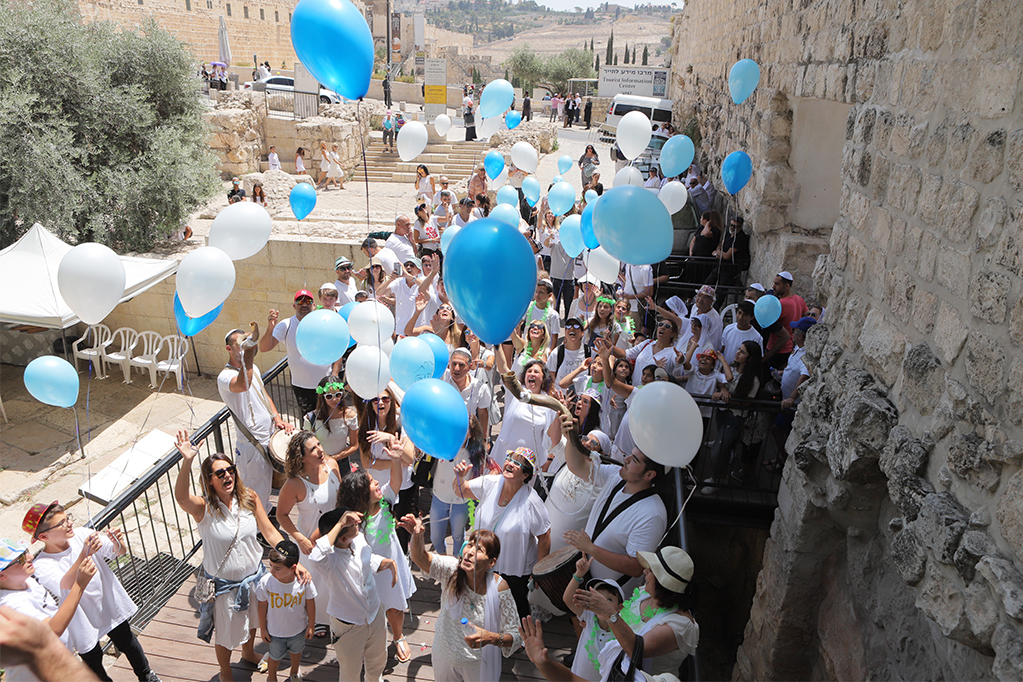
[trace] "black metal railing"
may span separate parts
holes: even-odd
[[[131,623],[138,631],[145,627],[200,563],[197,555],[203,545],[195,523],[190,515],[179,509],[173,495],[174,484],[181,466],[181,458],[176,449],[172,449],[157,463],[94,516],[88,525],[98,531],[116,525],[123,529],[128,552],[110,565],[139,608]],[[217,452],[234,453],[232,429],[227,427],[231,414],[225,407],[191,434],[192,442],[200,444],[200,455],[209,456]],[[290,386],[290,377],[286,358],[262,375],[264,386],[285,420],[298,424],[301,414]],[[193,469],[191,477],[192,492],[201,494]]]

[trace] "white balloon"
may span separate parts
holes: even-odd
[[[223,250],[233,261],[243,260],[256,254],[267,244],[272,228],[272,219],[264,207],[254,202],[243,201],[226,206],[215,218],[210,229],[208,245]]]
[[[640,187],[644,187],[644,180],[641,173],[637,168],[630,166],[626,166],[617,172],[613,180],[613,187],[629,185]]]
[[[482,120],[481,124],[478,128],[478,135],[480,139],[485,140],[489,139],[493,134],[504,128],[506,128],[503,117],[496,117],[494,118],[487,118]]]
[[[676,180],[665,184],[661,189],[658,197],[672,215],[681,210],[687,202],[688,198],[688,191],[682,182]]]
[[[633,395],[629,421],[629,426],[636,445],[646,456],[668,467],[685,467],[691,462],[698,452],[703,436],[703,423],[700,410],[690,394],[682,387],[667,381],[658,381],[644,386]]]
[[[389,358],[379,347],[370,345],[358,345],[349,356],[345,366],[346,380],[353,391],[361,398],[368,400],[377,396],[385,390],[390,379]]]
[[[393,350],[395,344],[392,338],[388,337],[385,341],[380,347],[381,351],[386,355],[387,355],[389,358]]]
[[[399,131],[397,137],[397,147],[400,158],[406,162],[412,161],[424,151],[427,145],[429,136],[426,126],[422,123],[418,121],[408,121]]]
[[[223,303],[233,290],[236,274],[232,259],[221,249],[210,246],[198,248],[185,256],[180,263],[176,276],[176,289],[184,311],[189,317],[196,318],[204,315]]]
[[[650,119],[640,111],[631,111],[624,116],[619,123],[616,132],[616,141],[620,150],[627,159],[631,160],[636,158],[647,148],[652,136],[652,127]]]
[[[377,346],[383,346],[384,342],[390,339],[395,329],[395,320],[393,315],[387,307],[375,301],[366,301],[354,307],[349,316],[348,323],[352,338],[359,344]]]
[[[433,124],[436,132],[442,137],[446,137],[451,127],[452,123],[450,117],[445,114],[441,114],[436,117]]]
[[[492,190],[496,190],[501,188],[507,183],[509,174],[509,166],[506,164],[499,175],[490,182],[489,188]]]
[[[511,150],[511,158],[514,165],[528,174],[535,173],[538,165],[538,157],[536,149],[526,141],[521,141],[514,144]]]
[[[583,251],[584,264],[588,273],[592,274],[603,282],[608,283],[614,283],[618,278],[620,262],[601,247],[597,247],[599,248]]]
[[[66,253],[59,264],[57,275],[59,291],[65,302],[80,319],[89,325],[98,324],[116,307],[124,293],[126,277],[123,263],[114,251],[104,245],[90,242],[77,245]]]

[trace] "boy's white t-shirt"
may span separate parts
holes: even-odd
[[[285,346],[288,358],[288,365],[291,375],[291,381],[294,386],[307,389],[315,389],[321,379],[329,374],[331,365],[316,365],[303,358],[297,349],[296,338],[299,321],[296,315],[279,321],[274,328],[272,335],[274,339]]]
[[[558,368],[558,348],[553,349],[548,358],[546,366],[549,371],[556,374],[555,381],[559,382],[566,376],[584,363],[586,358],[584,346],[574,350],[565,349],[563,361]],[[575,393],[578,394],[585,390],[586,383],[590,376],[585,372],[580,372],[573,382]]]
[[[594,682],[601,680],[601,675],[590,659],[591,652],[595,661],[605,643],[615,639],[614,635],[610,630],[606,631],[600,628],[596,621],[596,615],[591,611],[585,609],[579,618],[583,624],[583,628],[578,640],[571,672],[587,680]]]
[[[707,396],[712,395],[716,389],[718,382],[725,383],[726,380],[724,374],[715,368],[709,375],[705,375],[700,372],[696,361],[694,358],[690,370],[685,371],[686,381],[685,390],[692,395]],[[700,408],[701,414],[704,418],[710,418],[713,409],[705,406]]]
[[[36,580],[29,578],[26,590],[0,590],[0,606],[6,606],[23,615],[39,620],[51,618],[56,614],[58,607],[55,601]],[[35,682],[39,680],[31,671],[27,665],[17,665],[13,666],[5,666],[5,679],[15,682]],[[62,643],[70,648],[69,637],[69,628],[59,637]]]
[[[407,323],[416,313],[415,308],[415,301],[419,291],[419,281],[410,286],[405,277],[399,277],[388,285],[388,289],[393,293],[395,300],[395,329],[397,334],[404,336]]]
[[[734,361],[735,354],[744,341],[750,340],[755,342],[763,349],[763,337],[761,333],[751,326],[750,328],[744,331],[738,329],[737,323],[732,323],[723,329],[720,349],[724,354],[726,361],[730,363]]]
[[[317,591],[312,581],[303,586],[296,578],[289,583],[282,583],[268,572],[255,586],[256,599],[260,602],[267,602],[267,627],[269,634],[273,637],[289,638],[306,631],[308,624],[306,600],[317,598]]]

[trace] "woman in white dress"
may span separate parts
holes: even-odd
[[[504,416],[499,434],[490,454],[498,465],[503,465],[506,454],[517,447],[526,446],[535,453],[538,461],[543,462],[547,460],[550,447],[561,441],[561,425],[554,412],[547,408],[520,401],[506,390]],[[522,376],[522,386],[525,391],[531,393],[550,393],[553,380],[543,361],[532,359],[525,364]],[[503,353],[499,351],[496,355],[497,368],[500,374],[505,375],[510,373]]]
[[[393,508],[398,496],[388,482],[381,485],[371,473],[364,471],[347,473],[342,482],[338,500],[339,505],[363,514],[365,526],[364,531],[366,539],[374,554],[394,560],[397,568],[397,581],[392,581],[392,575],[377,572],[377,589],[392,635],[398,662],[407,662],[411,657],[412,651],[403,634],[404,613],[408,608],[408,600],[416,590],[409,563],[395,532],[395,517]],[[390,480],[401,480],[403,465],[400,454],[396,452],[391,460]]]
[[[328,181],[328,173],[330,166],[330,152],[329,152],[326,141],[321,141],[320,152],[320,172],[317,181],[317,189],[325,188]]]
[[[350,455],[356,453],[358,449],[354,435],[358,428],[358,419],[354,409],[345,405],[346,387],[339,377],[331,376],[320,380],[317,387],[317,406],[315,410],[306,414],[303,420],[303,429],[314,432],[327,455],[337,461],[343,474],[358,468],[357,459],[350,459]]]
[[[307,430],[295,432],[288,444],[285,468],[288,479],[280,490],[277,507],[276,518],[282,529],[288,533],[304,555],[308,555],[314,546],[312,537],[322,514],[335,508],[341,474],[337,462],[327,454],[315,434]],[[314,635],[319,638],[327,637],[329,618],[326,612],[327,599],[319,599],[317,609]],[[329,584],[320,574],[316,564],[307,562],[318,592],[325,595]],[[298,513],[297,524],[289,517],[294,507]]]
[[[428,167],[423,164],[418,164],[416,171],[415,189],[417,193],[417,197],[421,197],[423,202],[432,207],[436,190],[436,186],[435,181],[430,174]]]
[[[262,548],[257,539],[258,532],[274,547],[284,539],[270,521],[259,498],[242,483],[233,460],[225,454],[217,453],[203,460],[200,470],[201,497],[191,493],[191,466],[200,449],[189,441],[187,432],[180,430],[175,442],[183,460],[175,483],[174,494],[179,507],[196,521],[203,544],[203,569],[207,577],[214,579],[215,599],[200,606],[199,638],[209,642],[215,633],[215,649],[221,680],[234,680],[230,663],[232,650],[241,645],[243,658],[257,666],[261,658],[254,650],[254,638],[258,621],[257,602],[250,590],[266,572],[262,559]],[[306,583],[312,578],[307,569],[298,565],[299,582]]]
[[[344,190],[344,173],[340,165],[340,160],[339,145],[334,143],[328,156],[329,160],[329,165],[327,175],[327,185],[332,183],[337,186],[339,190]]]
[[[296,151],[295,162],[296,174],[306,175],[306,169],[304,161],[304,157],[306,150],[302,147],[298,147]]]

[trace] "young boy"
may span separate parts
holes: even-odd
[[[754,317],[754,304],[750,301],[744,301],[737,304],[735,314],[736,321],[726,327],[722,333],[722,351],[725,358],[733,359],[738,348],[745,340],[751,340],[759,344],[763,351],[763,337],[761,333],[752,327],[752,321]]]
[[[553,293],[553,282],[547,277],[545,273],[541,273],[541,277],[537,284],[534,301],[529,304],[525,318],[525,327],[528,328],[529,323],[535,320],[543,321],[547,327],[551,338],[549,348],[553,350],[557,345],[561,329],[560,318],[552,301]]]
[[[576,570],[563,595],[564,602],[581,622],[583,626],[579,636],[571,670],[575,674],[582,678],[596,682],[602,678],[598,670],[597,657],[605,643],[614,639],[610,624],[591,611],[580,606],[574,598],[578,590],[595,590],[614,602],[619,609],[625,600],[623,591],[617,583],[597,578],[586,581],[585,577],[589,571],[592,560],[591,556],[585,554],[576,562]]]
[[[73,519],[56,500],[49,505],[40,503],[32,506],[24,517],[23,528],[33,539],[44,542],[44,549],[36,557],[37,578],[40,584],[55,595],[66,595],[75,583],[79,567],[93,556],[100,557],[96,562],[96,577],[86,587],[69,633],[72,644],[88,667],[103,681],[111,680],[103,666],[103,652],[98,642],[105,634],[127,658],[139,682],[159,682],[159,678],[150,668],[146,655],[131,628],[130,619],[138,609],[105,561],[127,553],[121,530],[108,530],[105,537],[88,529],[73,529]],[[89,625],[94,633],[83,634]]]
[[[33,576],[36,570],[33,559],[26,546],[3,538],[0,542],[0,606],[7,607],[23,615],[45,623],[65,646],[69,646],[68,628],[76,612],[85,589],[97,571],[96,565],[90,557],[79,564],[66,596],[58,607],[58,598],[43,587]],[[40,664],[39,659],[14,662],[8,661],[4,663],[6,680],[70,679],[62,674],[71,671],[78,672],[66,656],[61,657],[56,654]],[[12,653],[5,650],[5,660]],[[61,675],[51,674],[59,670]],[[94,638],[95,629],[90,628]]]
[[[376,580],[373,574],[386,568],[392,571],[392,586],[397,580],[397,567],[394,561],[373,554],[359,527],[363,515],[343,507],[323,514],[318,523],[319,538],[309,556],[309,560],[321,564],[322,575],[327,579],[329,595],[327,612],[331,619],[332,638],[339,667],[339,682],[358,680],[365,662],[365,680],[381,680],[387,657],[385,618],[376,587]]]
[[[299,548],[293,541],[283,540],[269,553],[270,571],[260,580],[255,589],[262,640],[270,644],[268,664],[268,682],[276,682],[278,667],[286,652],[290,654],[291,664],[290,678],[293,682],[301,679],[300,667],[302,654],[307,638],[312,638],[315,621],[315,599],[317,595],[313,582],[302,586],[296,579],[295,568],[299,560]]]
[[[692,357],[699,344],[696,339],[690,339],[686,354],[681,359],[681,369],[685,371],[678,378],[684,378],[686,391],[695,396],[708,397],[714,393],[717,383],[724,380],[724,375],[716,369],[720,354],[713,350],[706,350],[697,354],[697,362],[695,367],[692,363]],[[700,407],[705,424],[705,431],[708,426],[712,407]],[[725,365],[727,363],[721,355],[721,360]],[[676,351],[677,357],[682,356]]]

